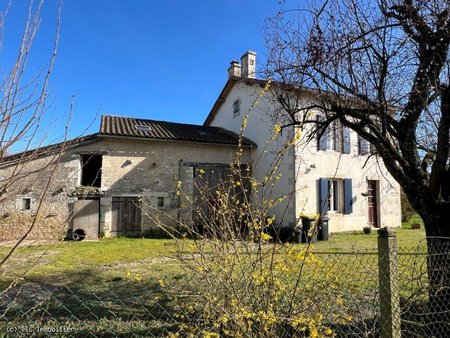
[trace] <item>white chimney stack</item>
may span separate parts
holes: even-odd
[[[228,69],[228,78],[235,77],[241,77],[241,66],[238,61],[231,61],[230,65]]]
[[[245,78],[255,78],[256,76],[256,52],[248,50],[241,58],[241,65],[242,69],[241,72],[241,76]]]

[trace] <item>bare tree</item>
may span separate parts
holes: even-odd
[[[0,164],[1,168],[0,183],[0,206],[13,200],[19,189],[23,190],[26,185],[31,186],[37,182],[42,188],[42,196],[39,201],[32,220],[28,229],[21,237],[9,254],[2,258],[0,266],[6,261],[20,243],[24,240],[34,227],[52,176],[60,157],[63,147],[58,148],[51,153],[52,148],[47,147],[51,156],[37,165],[31,163],[43,152],[39,149],[45,141],[45,115],[49,108],[48,99],[48,86],[57,52],[59,37],[62,3],[59,3],[55,29],[54,45],[49,56],[48,64],[41,74],[29,74],[30,58],[33,43],[37,34],[41,20],[41,12],[43,5],[43,0],[35,2],[30,1],[24,29],[15,60],[0,83]],[[14,4],[11,1],[0,15],[0,28],[4,29],[9,9]],[[16,156],[12,153],[20,151]]]
[[[284,8],[275,16],[267,21],[267,39],[269,50],[268,75],[283,84],[289,89],[278,94],[278,98],[290,117],[289,124],[300,125],[310,123],[315,126],[309,136],[319,136],[336,120],[372,144],[378,157],[382,159],[387,169],[401,186],[413,206],[423,219],[428,239],[428,251],[433,254],[437,251],[449,250],[449,245],[440,240],[438,245],[430,245],[436,242],[436,237],[450,237],[450,180],[449,157],[450,101],[450,61],[448,55],[450,40],[450,5],[448,0],[379,0],[375,1],[357,0],[325,0],[312,2],[305,8]],[[450,303],[450,280],[448,253],[446,258],[439,261],[429,258],[430,281],[433,286],[445,280],[445,286],[438,291],[448,311]],[[313,98],[305,102],[304,95],[300,98],[303,89],[314,92]],[[311,111],[320,111],[322,116],[318,121]]]

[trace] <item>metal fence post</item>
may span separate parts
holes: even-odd
[[[378,230],[378,250],[379,272],[380,311],[381,338],[397,338],[401,337],[401,324],[398,282],[398,250],[396,232],[386,227]]]

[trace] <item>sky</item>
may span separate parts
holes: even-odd
[[[246,50],[257,51],[257,67],[265,62],[264,22],[266,17],[273,15],[280,9],[279,0],[65,0],[62,9],[60,40],[54,70],[51,76],[48,102],[52,103],[46,120],[50,127],[47,143],[57,141],[62,134],[74,95],[74,106],[68,134],[69,138],[97,132],[101,114],[107,114],[197,124],[202,124],[227,80],[227,71],[230,61],[239,59]],[[33,46],[27,71],[29,77],[42,73],[49,61],[54,41],[58,0],[46,0],[41,16],[41,24]],[[4,78],[12,61],[17,54],[18,44],[24,29],[29,1],[25,0],[13,0],[3,27],[0,55],[0,70]],[[2,0],[0,7],[4,7],[7,1]]]

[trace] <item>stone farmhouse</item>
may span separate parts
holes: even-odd
[[[102,116],[99,133],[0,158],[0,240],[6,238],[1,231],[11,231],[17,221],[33,215],[45,194],[45,204],[42,208],[42,228],[51,223],[64,225],[60,232],[66,234],[68,225],[70,236],[77,238],[93,238],[113,236],[139,236],[153,230],[152,217],[145,217],[157,211],[167,224],[177,225],[181,218],[192,216],[192,210],[183,209],[176,192],[178,181],[183,183],[184,192],[194,194],[194,181],[199,171],[216,175],[227,171],[240,143],[242,150],[241,165],[252,167],[252,174],[261,181],[271,169],[279,149],[292,140],[296,132],[295,127],[287,128],[274,137],[274,129],[278,123],[273,117],[273,112],[279,111],[273,91],[264,91],[267,82],[255,78],[256,53],[249,51],[243,55],[240,62],[231,62],[228,80],[202,126],[106,115]],[[300,138],[286,152],[278,166],[280,178],[273,190],[275,196],[290,195],[273,209],[278,225],[291,226],[298,224],[301,214],[327,212],[330,219],[330,232],[356,230],[368,225],[375,227],[400,225],[400,188],[376,157],[369,157],[370,145],[345,128],[336,128],[331,132],[326,134],[317,142],[304,143]],[[47,189],[46,179],[52,176]]]

